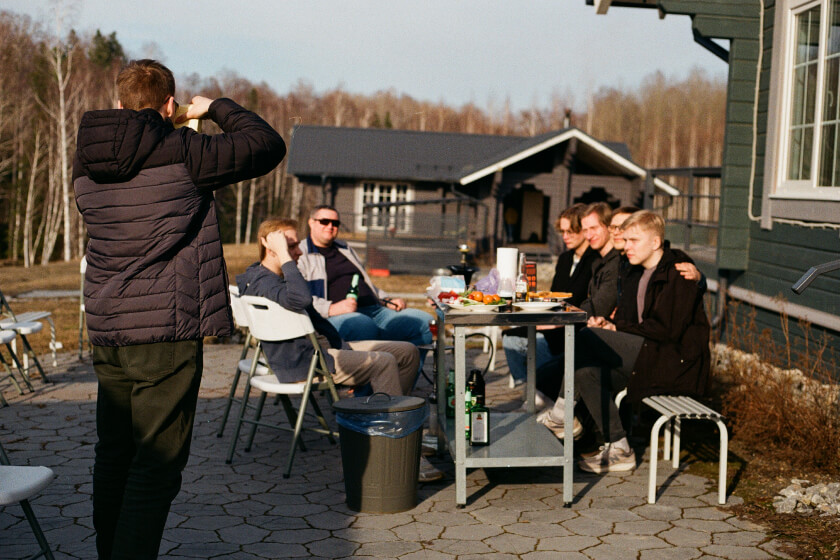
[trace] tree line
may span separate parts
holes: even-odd
[[[646,167],[719,165],[723,141],[726,84],[694,69],[684,81],[671,80],[656,72],[634,91],[605,87],[590,95],[583,110],[571,111],[572,97],[555,94],[546,106],[515,111],[508,100],[499,107],[480,108],[472,102],[455,108],[443,102],[422,101],[389,89],[368,95],[349,92],[340,86],[319,93],[303,79],[284,94],[273,91],[265,82],[254,83],[230,71],[209,77],[176,75],[178,100],[183,102],[198,94],[212,98],[226,96],[261,115],[289,142],[293,127],[300,124],[357,127],[371,127],[482,134],[535,135],[573,125],[600,140],[626,142],[636,162]],[[128,58],[115,33],[62,31],[59,20],[52,33],[26,16],[0,11],[0,259],[30,266],[55,259],[72,260],[84,255],[86,232],[73,200],[71,177],[76,131],[83,112],[117,106],[115,77]],[[299,215],[304,204],[301,187],[286,172],[284,163],[274,173],[216,192],[223,240],[238,243],[253,240],[258,222],[269,214]],[[205,131],[215,132],[210,122]]]

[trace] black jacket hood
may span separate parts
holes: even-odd
[[[174,131],[172,124],[164,120],[158,112],[152,109],[137,111],[126,109],[112,109],[86,112],[82,117],[77,139],[77,162],[91,179],[98,183],[111,183],[127,181],[138,174],[147,159],[166,136]]]

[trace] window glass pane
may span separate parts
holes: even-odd
[[[829,27],[828,31],[827,56],[840,54],[840,1],[836,0],[831,0],[828,4],[828,19]]]
[[[838,124],[840,124],[840,100],[838,96],[840,92],[840,0],[830,0],[828,10],[829,36],[828,40],[824,74],[823,112],[823,119],[821,133],[820,160],[817,187],[831,187],[840,186],[838,164]]]
[[[797,39],[795,64],[797,65],[818,59],[819,42],[820,8],[821,7],[817,6],[796,16]]]
[[[791,121],[789,135],[790,141],[788,159],[788,180],[806,180],[810,178],[814,127],[819,47],[819,23],[820,7],[817,6],[796,16],[797,39],[795,61],[793,72],[794,81],[791,108]]]
[[[836,120],[840,114],[838,111],[838,82],[840,66],[840,55],[836,55],[826,60],[824,84],[823,109],[823,120]]]
[[[838,127],[836,123],[823,125],[821,141],[821,148],[820,169],[818,186],[825,187],[839,186],[838,177],[839,170],[837,164],[837,137]]]

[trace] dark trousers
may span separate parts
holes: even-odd
[[[577,333],[575,341],[575,398],[581,400],[587,408],[606,441],[615,442],[626,436],[617,408],[614,403],[614,394],[624,389],[627,385],[644,340],[641,336],[598,328],[584,328]],[[563,397],[563,365],[560,358],[556,365],[554,378],[560,380],[559,396]]]
[[[180,490],[182,471],[188,459],[202,366],[203,343],[199,340],[114,347],[93,347],[93,362],[98,381],[97,418],[98,441],[96,445],[93,478],[93,521],[97,536],[97,548],[100,560],[135,559],[156,559],[170,504]]]

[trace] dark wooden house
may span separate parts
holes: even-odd
[[[451,198],[470,201],[484,208],[484,216],[478,216],[483,228],[474,235],[488,239],[485,250],[502,243],[515,244],[526,243],[545,247],[546,255],[557,241],[553,223],[561,211],[571,203],[606,200],[615,206],[639,202],[645,185],[646,170],[634,163],[625,144],[599,141],[573,127],[532,137],[444,133],[370,128],[349,128],[298,125],[293,131],[287,169],[304,186],[309,204],[330,203],[339,210],[351,233],[362,234],[372,229],[392,227],[394,236],[406,239],[428,233],[431,218],[417,218],[425,203]],[[377,214],[392,212],[403,217],[395,222],[365,215],[365,205],[393,203],[400,206],[374,208]],[[656,182],[658,189],[667,195],[678,192],[662,180]],[[446,208],[437,207],[433,212],[446,213]]]
[[[781,338],[779,312],[787,314],[792,320],[805,319],[830,336],[835,349],[840,348],[840,275],[833,273],[819,277],[800,295],[795,295],[790,288],[809,267],[840,259],[840,41],[840,0],[614,0],[586,0],[600,13],[621,18],[619,7],[654,8],[661,17],[690,16],[695,41],[728,62],[726,125],[722,162],[721,198],[715,268],[721,286],[731,298],[743,300],[757,307],[758,329],[770,328]]]

